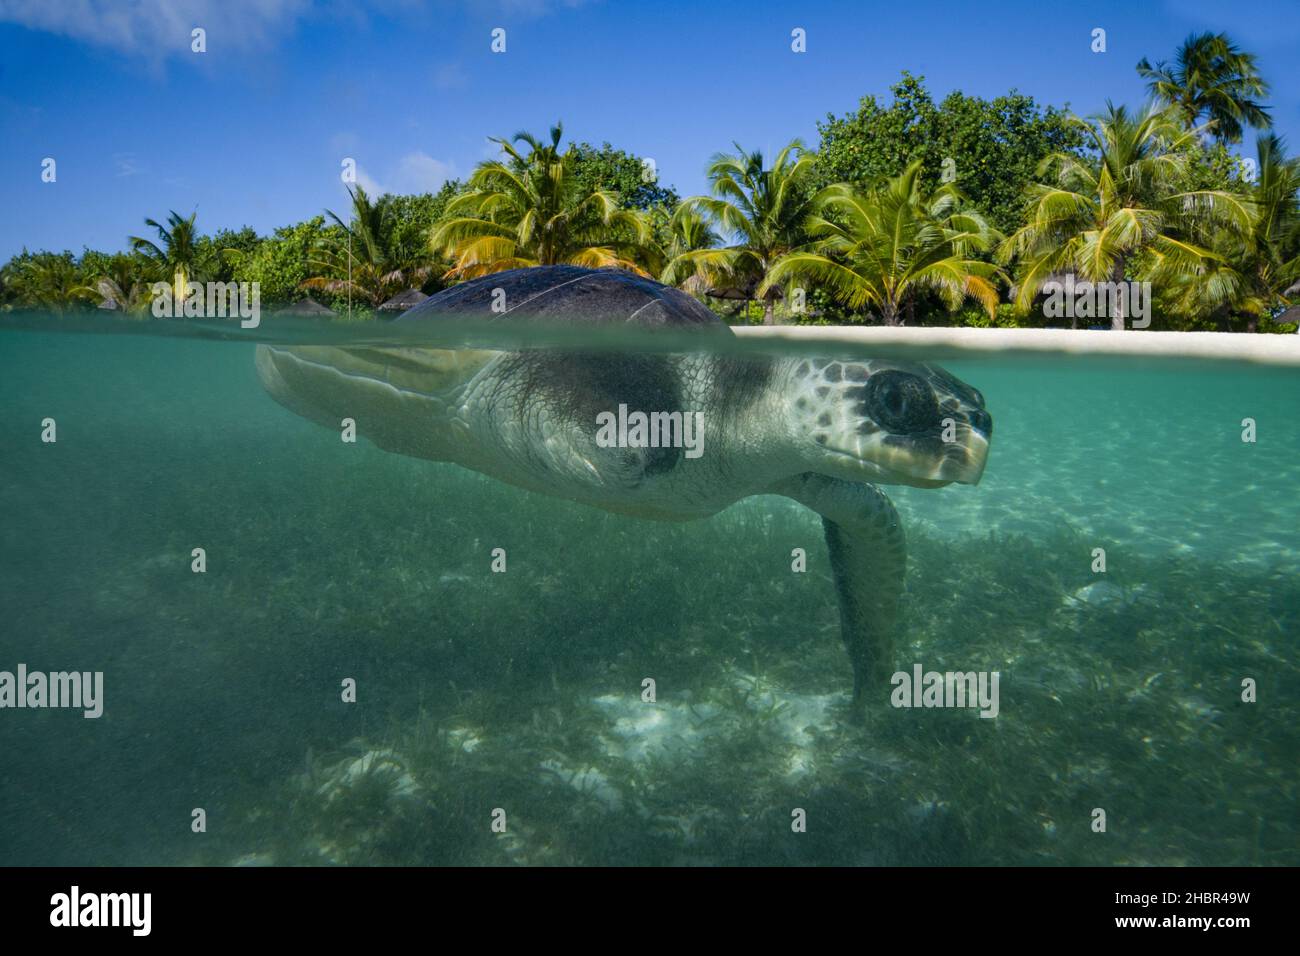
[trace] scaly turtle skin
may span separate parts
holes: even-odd
[[[992,425],[980,393],[935,366],[876,360],[854,362],[796,357],[740,357],[714,350],[661,356],[537,349],[505,351],[392,348],[260,347],[255,358],[262,383],[274,398],[294,412],[335,429],[344,417],[356,420],[357,432],[392,452],[462,465],[521,488],[627,515],[662,520],[705,518],[752,494],[781,494],[821,514],[840,606],[842,635],[853,666],[855,713],[870,694],[884,701],[893,667],[893,638],[905,568],[905,540],[896,511],[878,483],[930,487],[980,481]],[[709,335],[732,337],[730,330],[707,308],[680,291],[622,271],[553,266],[498,273],[445,290],[403,315],[397,322],[521,320],[570,324],[621,324],[697,329],[706,345]],[[631,411],[703,413],[703,454],[689,458],[680,447],[606,447],[597,441],[599,413],[616,413],[622,404]]]

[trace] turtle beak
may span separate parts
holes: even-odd
[[[864,402],[864,413],[880,419],[890,412],[891,392],[897,393],[901,381],[915,393],[930,392],[931,405],[918,400],[916,404],[926,410],[920,417],[920,427],[913,431],[886,428],[875,436],[877,443],[872,453],[883,466],[900,476],[900,483],[929,488],[953,483],[975,485],[980,482],[987,464],[993,427],[992,417],[985,408],[983,394],[936,366],[925,365],[916,376],[902,369],[895,371],[895,382],[887,385],[885,391],[869,396]]]
[[[950,447],[955,446],[959,448],[959,453],[951,456],[955,482],[977,486],[982,477],[987,464],[992,426],[991,416],[982,410],[967,419],[964,439],[958,447],[955,441]]]
[[[988,431],[979,425],[952,415],[950,425],[945,426],[952,439],[932,435],[900,439],[896,436],[885,436],[875,452],[876,460],[892,476],[892,482],[922,488],[937,488],[952,484],[978,485],[982,477],[987,463],[990,442]]]
[[[992,415],[986,410],[984,394],[938,366],[926,365],[941,409],[941,435],[945,440],[943,471],[958,483],[976,485],[981,479],[987,464],[993,429]]]
[[[982,478],[988,459],[992,430],[992,417],[981,407],[968,406],[943,412],[937,442],[932,436],[921,439],[912,444],[916,459],[912,470],[921,480],[905,482],[915,484],[919,487],[932,487],[952,483],[977,485]],[[933,485],[926,478],[938,483]]]

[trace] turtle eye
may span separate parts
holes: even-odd
[[[934,429],[939,424],[939,410],[933,392],[921,378],[908,373],[890,370],[874,374],[868,379],[864,401],[866,412],[885,429],[896,434],[916,434]]]

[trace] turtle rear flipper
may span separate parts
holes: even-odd
[[[895,668],[894,640],[906,565],[906,544],[901,522],[889,498],[872,484],[842,480],[815,473],[804,473],[780,483],[773,491],[796,500],[821,514],[841,613],[841,633],[854,671],[853,715],[860,719],[870,699],[887,700],[889,677]]]

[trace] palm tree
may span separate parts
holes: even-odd
[[[92,272],[90,277],[93,287],[103,299],[110,300],[124,313],[139,313],[147,308],[152,299],[152,290],[145,274],[144,264],[139,256],[119,253],[111,256],[102,266]]]
[[[1204,117],[1216,140],[1233,143],[1241,141],[1243,123],[1258,129],[1268,129],[1272,124],[1266,108],[1254,98],[1267,96],[1269,88],[1258,72],[1254,55],[1241,52],[1226,34],[1203,33],[1190,35],[1179,48],[1172,64],[1161,61],[1153,68],[1145,57],[1138,64],[1137,71],[1148,83],[1148,89],[1156,100],[1177,109],[1187,130],[1197,127]]]
[[[761,151],[746,152],[736,143],[737,154],[716,154],[707,169],[713,195],[690,197],[682,202],[683,208],[709,216],[723,232],[731,234],[737,242],[722,249],[706,248],[684,252],[669,265],[673,276],[682,279],[692,271],[710,284],[729,282],[764,298],[764,324],[775,324],[774,301],[780,296],[779,283],[765,282],[775,261],[806,242],[804,224],[812,207],[813,156],[797,138],[784,147],[777,155],[770,168],[765,168]],[[756,293],[761,284],[765,291]]]
[[[422,284],[433,272],[432,260],[426,255],[406,256],[398,248],[394,233],[394,222],[383,202],[373,203],[360,185],[348,190],[353,206],[350,224],[330,210],[325,211],[343,231],[343,239],[329,238],[315,249],[310,264],[322,273],[301,282],[303,288],[322,289],[335,294],[351,294],[374,307],[408,288]]]
[[[171,210],[166,227],[151,219],[146,219],[145,223],[157,231],[160,245],[145,238],[133,236],[128,237],[132,250],[142,254],[156,270],[161,281],[172,280],[174,301],[183,302],[186,296],[187,284],[195,276],[198,259],[197,236],[195,228],[196,212],[187,219]]]
[[[936,292],[950,310],[956,310],[967,297],[976,299],[993,317],[999,300],[995,281],[1000,275],[995,265],[974,258],[972,254],[988,250],[997,235],[978,213],[962,208],[962,197],[951,183],[926,196],[920,183],[921,161],[912,162],[902,174],[863,191],[843,182],[824,188],[814,199],[815,212],[806,226],[814,240],[811,248],[789,252],[776,261],[759,289],[760,293],[776,284],[796,279],[825,287],[835,298],[852,309],[875,307],[886,325],[899,325],[920,292]]]
[[[1217,254],[1186,239],[1185,233],[1201,222],[1243,231],[1251,229],[1253,211],[1250,202],[1232,192],[1212,190],[1178,191],[1178,183],[1186,172],[1199,129],[1182,131],[1171,111],[1151,108],[1138,117],[1108,103],[1107,112],[1090,123],[1076,118],[1096,154],[1095,161],[1064,153],[1053,154],[1039,163],[1038,176],[1049,181],[1031,186],[1028,222],[1000,244],[1000,260],[1020,259],[1017,308],[1027,313],[1040,289],[1054,274],[1072,273],[1090,282],[1123,282],[1131,264],[1155,254],[1164,258],[1166,267],[1190,274]],[[1112,328],[1123,329],[1125,320],[1122,298],[1112,318]]]
[[[679,205],[669,220],[663,255],[668,260],[660,275],[660,281],[672,285],[680,285],[689,292],[703,294],[706,290],[704,280],[687,256],[691,253],[714,248],[720,240],[709,219],[690,207]]]
[[[558,264],[622,268],[646,275],[637,262],[651,236],[648,220],[639,211],[620,209],[616,194],[606,189],[582,190],[577,179],[577,155],[572,147],[561,153],[562,124],[557,123],[550,131],[550,142],[544,143],[525,131],[516,134],[512,141],[493,139],[500,147],[504,158],[480,164],[467,182],[467,191],[448,204],[444,219],[430,236],[433,250],[451,255],[455,261],[446,278],[470,278],[514,268]],[[519,151],[514,144],[527,145],[528,152]]]
[[[18,263],[10,283],[15,299],[21,304],[60,313],[79,301],[92,300],[97,297],[96,290],[86,284],[71,254],[38,253]]]
[[[1178,261],[1156,254],[1151,277],[1169,289],[1169,298],[1174,308],[1188,315],[1215,315],[1225,322],[1229,314],[1246,315],[1247,331],[1256,332],[1259,318],[1291,303],[1289,290],[1300,274],[1300,159],[1287,159],[1283,140],[1272,133],[1257,140],[1257,175],[1249,194],[1257,214],[1251,231],[1207,230],[1203,240],[1218,255],[1205,260],[1201,268],[1194,271],[1180,270]]]

